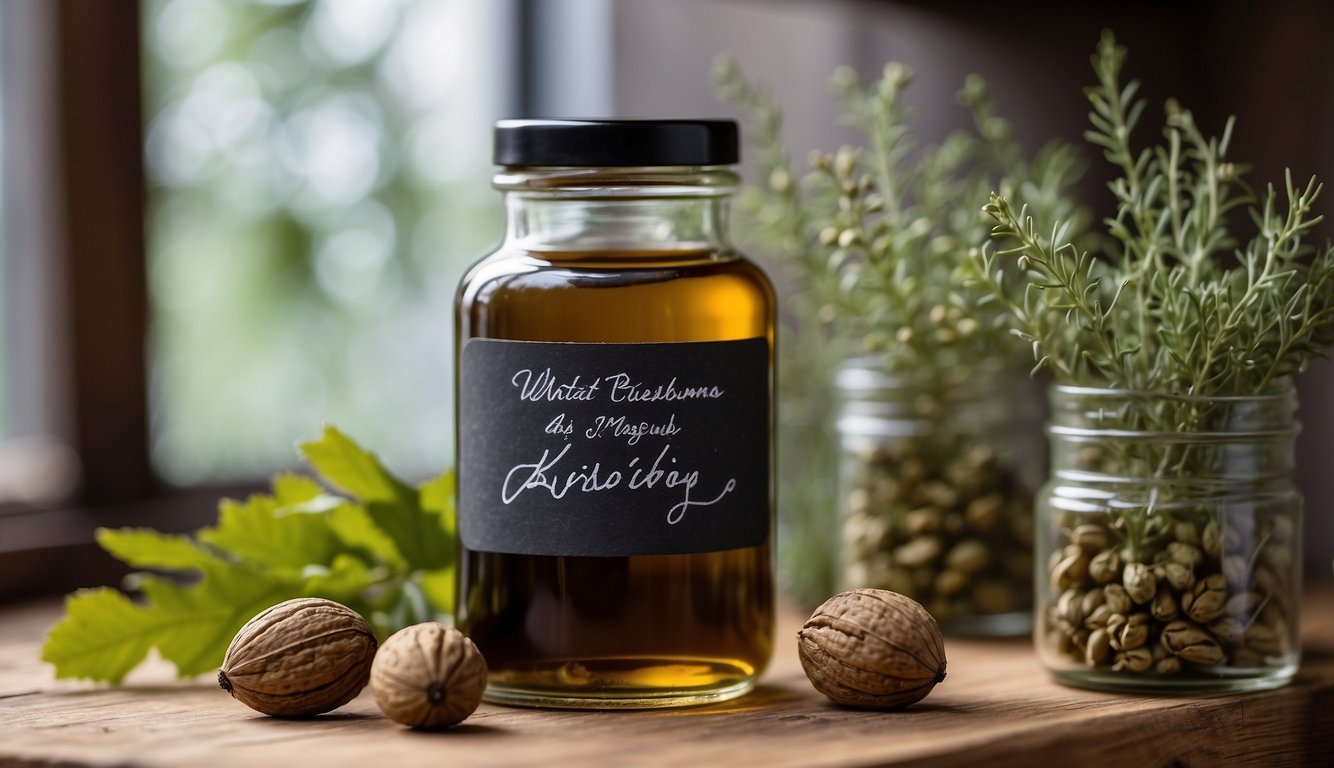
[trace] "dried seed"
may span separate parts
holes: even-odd
[[[1122,569],[1121,559],[1118,553],[1114,550],[1109,549],[1099,553],[1092,558],[1089,565],[1089,576],[1095,583],[1104,584],[1111,582]]]
[[[898,547],[894,551],[894,557],[897,562],[908,568],[919,568],[935,561],[941,556],[943,548],[940,540],[932,535],[916,539]]]
[[[987,568],[990,563],[990,554],[986,545],[981,541],[974,539],[968,539],[958,543],[951,549],[946,558],[946,562],[949,567],[967,574],[976,573]]]
[[[1108,633],[1102,629],[1098,629],[1091,632],[1086,646],[1084,659],[1086,664],[1091,667],[1100,666],[1106,664],[1111,654],[1111,650]]]
[[[855,561],[867,558],[882,550],[891,538],[889,521],[884,518],[861,515],[849,516],[843,527],[843,541],[848,558]]]
[[[935,590],[940,596],[950,597],[964,590],[969,585],[969,577],[967,573],[952,569],[946,569],[938,574],[935,579]]]
[[[1135,613],[1128,617],[1126,623],[1117,630],[1112,639],[1112,645],[1119,650],[1129,650],[1142,647],[1148,641],[1149,625],[1149,615],[1142,613]]]
[[[1125,566],[1122,576],[1122,581],[1127,593],[1136,604],[1144,604],[1152,599],[1157,590],[1156,580],[1148,566],[1141,563],[1130,563]]]
[[[1237,587],[1245,587],[1250,583],[1249,564],[1245,557],[1238,555],[1228,555],[1223,558],[1222,565],[1222,571],[1227,583]]]
[[[1152,665],[1152,653],[1143,647],[1123,651],[1117,654],[1111,670],[1116,671],[1129,671],[1139,673],[1148,671]]]
[[[1257,592],[1248,591],[1236,594],[1228,599],[1224,607],[1224,614],[1248,620],[1264,600]]]
[[[1105,604],[1106,599],[1104,590],[1100,587],[1096,587],[1089,590],[1085,593],[1081,602],[1081,608],[1085,617],[1098,607]]]
[[[1104,587],[1105,604],[1111,613],[1117,613],[1122,614],[1130,612],[1133,606],[1133,602],[1124,586],[1120,584],[1109,584]]]
[[[1179,620],[1170,623],[1162,630],[1160,641],[1165,648],[1186,662],[1206,666],[1217,665],[1223,661],[1223,653],[1221,647],[1211,635],[1196,625],[1189,622]]]
[[[1265,565],[1255,568],[1254,577],[1255,586],[1260,593],[1273,596],[1281,596],[1287,593],[1287,579],[1279,576]]]
[[[911,538],[936,533],[940,530],[943,515],[940,510],[934,507],[928,506],[909,511],[904,517],[901,526],[905,536]]]
[[[1082,623],[1085,614],[1082,608],[1084,593],[1080,590],[1071,588],[1065,591],[1059,598],[1057,602],[1057,615],[1073,627]]]
[[[992,493],[970,501],[965,511],[965,520],[970,528],[980,532],[986,532],[994,529],[1001,516],[1001,512],[1004,505],[1004,498],[998,493]]]
[[[1276,572],[1287,572],[1291,570],[1293,561],[1293,551],[1291,546],[1286,544],[1270,543],[1263,548],[1262,555],[1265,562]]]
[[[1234,617],[1223,616],[1210,623],[1209,630],[1215,634],[1219,640],[1232,643],[1241,641],[1246,630],[1245,624]]]
[[[1193,587],[1195,581],[1193,572],[1191,567],[1177,562],[1171,562],[1163,566],[1165,580],[1174,590],[1181,592]]]
[[[1090,630],[1104,628],[1109,618],[1113,615],[1106,604],[1101,604],[1088,613],[1084,621],[1084,626]]]
[[[1128,623],[1128,617],[1124,614],[1111,614],[1107,618],[1104,628],[1108,633],[1114,648],[1119,641],[1117,639],[1121,629]]]
[[[1200,534],[1198,526],[1191,522],[1187,521],[1179,521],[1173,525],[1173,534],[1176,540],[1185,544],[1200,545]]]
[[[1193,620],[1202,624],[1212,621],[1221,614],[1227,599],[1227,583],[1223,576],[1214,574],[1196,584],[1193,591],[1194,598],[1186,614]]]
[[[975,610],[980,614],[991,615],[1008,613],[1018,610],[1019,606],[1016,597],[1016,589],[1012,583],[999,580],[985,580],[975,584],[971,592],[971,596]]]
[[[1278,634],[1272,627],[1256,623],[1245,629],[1243,640],[1246,647],[1258,653],[1265,654],[1276,654],[1281,651],[1282,643]]]
[[[1073,586],[1081,585],[1087,576],[1089,560],[1088,556],[1082,552],[1077,552],[1062,559],[1051,572],[1051,580],[1053,589],[1061,591]]]
[[[1222,540],[1221,529],[1217,520],[1210,520],[1206,525],[1201,536],[1201,546],[1204,552],[1214,559],[1218,559],[1221,555],[1222,549]]]
[[[1181,662],[1177,657],[1173,656],[1156,661],[1153,669],[1155,673],[1166,676],[1171,676],[1179,674],[1181,670]]]
[[[1167,545],[1166,553],[1170,560],[1192,568],[1199,566],[1203,561],[1203,552],[1196,546],[1180,542],[1172,542]]]
[[[1070,534],[1070,542],[1079,547],[1085,552],[1092,555],[1107,549],[1110,542],[1106,531],[1100,526],[1088,524],[1077,526]]]
[[[1153,617],[1160,622],[1169,622],[1179,617],[1179,609],[1177,599],[1169,592],[1164,590],[1159,592],[1150,604],[1150,611]]]
[[[958,503],[959,496],[957,491],[947,484],[937,481],[924,483],[919,492],[921,497],[932,505],[942,509],[950,509]]]

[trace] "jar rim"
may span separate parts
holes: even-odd
[[[531,193],[537,195],[580,195],[601,194],[611,196],[625,196],[643,188],[652,188],[652,195],[673,196],[695,195],[706,196],[724,196],[732,193],[740,184],[740,176],[728,166],[646,166],[607,168],[564,166],[556,167],[508,166],[493,174],[492,187],[503,192]]]
[[[1297,391],[1290,377],[1283,377],[1275,380],[1275,388],[1261,393],[1251,394],[1207,395],[1195,395],[1149,390],[1109,387],[1095,387],[1056,383],[1051,386],[1051,393],[1061,395],[1116,398],[1123,399],[1171,401],[1187,403],[1245,403],[1283,400],[1292,396]]]

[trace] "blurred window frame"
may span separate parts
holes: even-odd
[[[219,492],[245,489],[206,488],[169,491],[155,478],[149,459],[147,352],[148,315],[144,233],[145,193],[142,134],[140,15],[138,3],[29,0],[7,0],[0,8],[0,71],[5,129],[3,136],[5,284],[0,310],[6,312],[7,360],[4,370],[11,435],[0,438],[0,600],[59,591],[114,579],[122,570],[98,551],[92,539],[97,526],[147,525],[170,531],[190,530],[211,519]]]
[[[173,533],[193,530],[214,521],[219,496],[241,496],[261,489],[258,483],[173,488],[159,481],[151,467],[148,362],[149,299],[146,275],[142,8],[137,1],[5,0],[0,5],[0,93],[5,124],[0,147],[6,279],[0,287],[7,360],[3,369],[11,435],[0,434],[0,602],[115,581],[126,569],[101,552],[92,539],[97,527],[146,526]],[[611,114],[612,0],[502,0],[509,18],[515,66],[502,76],[510,81],[509,112],[516,117]],[[579,56],[568,56],[570,43],[578,42]]]

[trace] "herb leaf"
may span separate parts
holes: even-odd
[[[65,618],[50,631],[41,658],[56,665],[56,676],[119,682],[154,648],[184,676],[194,676],[218,667],[233,635],[249,618],[277,602],[294,597],[319,596],[340,601],[367,616],[382,636],[410,623],[439,617],[452,609],[453,551],[452,472],[427,483],[419,491],[388,472],[374,457],[330,426],[321,438],[302,447],[325,481],[356,496],[352,499],[329,493],[314,479],[284,473],[274,478],[272,495],[256,495],[245,501],[222,500],[217,524],[185,537],[141,528],[97,531],[97,541],[109,553],[133,567],[155,571],[127,576],[125,590],[138,595],[138,601],[112,588],[85,589],[68,597]]]
[[[974,253],[973,280],[987,288],[989,303],[1007,308],[1016,330],[1032,340],[1037,365],[1052,367],[1058,382],[1202,397],[1264,393],[1301,370],[1334,341],[1334,247],[1314,248],[1305,240],[1321,218],[1313,210],[1322,187],[1313,179],[1302,187],[1288,173],[1281,193],[1271,185],[1258,201],[1241,179],[1244,168],[1226,158],[1235,120],[1228,120],[1221,137],[1206,137],[1189,111],[1173,101],[1167,102],[1162,144],[1138,150],[1131,145],[1132,131],[1145,106],[1135,83],[1120,85],[1126,51],[1106,32],[1092,60],[1098,84],[1087,89],[1092,127],[1085,135],[1122,174],[1108,185],[1117,205],[1116,215],[1105,222],[1110,239],[1097,252],[1086,252],[1061,237],[1060,217],[1013,209],[1010,192],[995,192],[983,210],[994,220],[993,240],[1000,248]],[[1237,235],[1229,214],[1244,207],[1257,231],[1247,241]],[[1027,287],[1024,303],[1007,300],[1013,283]],[[1044,218],[1058,223],[1049,229],[1037,223]]]

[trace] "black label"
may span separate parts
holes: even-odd
[[[768,343],[762,339],[720,342],[641,344],[554,343],[473,339],[464,346],[460,368],[459,531],[464,546],[475,551],[538,555],[619,556],[707,552],[759,545],[769,536],[770,391]]]

